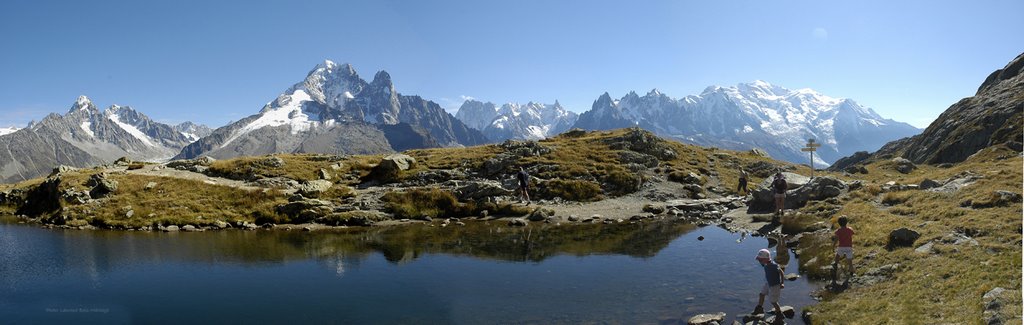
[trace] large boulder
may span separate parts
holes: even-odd
[[[415,158],[404,154],[392,154],[383,158],[379,164],[372,169],[369,176],[370,180],[375,180],[379,182],[391,182],[397,180],[399,173],[413,168],[415,164]]]
[[[497,146],[505,150],[504,154],[520,157],[537,156],[543,155],[551,152],[550,148],[539,143],[539,142],[530,140],[530,141],[507,140]]]
[[[59,175],[54,177],[50,177],[46,179],[39,185],[27,192],[25,197],[18,209],[16,213],[20,215],[37,216],[61,209],[61,198],[60,187],[62,180]]]
[[[118,182],[108,178],[106,174],[93,174],[87,184],[91,188],[89,193],[92,198],[96,199],[101,198],[118,191]]]
[[[166,163],[166,167],[175,169],[180,170],[196,172],[202,173],[217,160],[209,156],[204,156],[194,159],[176,160]]]
[[[377,167],[391,170],[404,171],[409,169],[413,167],[416,161],[413,157],[403,154],[393,154],[387,156],[383,158],[381,162]]]
[[[319,197],[323,193],[329,190],[333,185],[332,181],[326,180],[321,180],[316,180],[308,181],[298,187],[298,194],[307,197]]]
[[[651,155],[636,152],[632,151],[621,151],[619,154],[619,159],[622,163],[627,164],[634,164],[641,165],[645,167],[650,168],[656,167],[660,164],[658,158]]]
[[[817,177],[812,179],[807,183],[792,191],[787,191],[786,204],[787,208],[798,208],[804,206],[809,201],[819,201],[838,196],[842,193],[842,191],[847,189],[847,185],[842,181],[829,176]]]
[[[748,212],[760,212],[771,211],[774,207],[775,203],[774,198],[774,192],[770,185],[775,178],[769,177],[764,180],[752,191],[752,195],[748,205]],[[798,204],[797,200],[790,200],[791,195],[811,181],[809,177],[789,172],[783,173],[788,185],[787,196],[785,206],[788,209],[800,207],[806,203],[806,199]]]
[[[625,134],[619,137],[610,138],[605,141],[612,150],[628,150],[653,156],[661,160],[671,160],[678,157],[678,153],[664,140],[658,137],[649,131],[636,127],[628,129],[630,130]]]
[[[771,158],[770,154],[769,154],[765,151],[762,149],[758,148],[754,148],[750,150],[749,149],[749,153],[753,155],[767,158]]]
[[[935,188],[942,186],[943,185],[934,180],[930,179],[923,179],[919,184],[919,189],[924,190]]]
[[[53,169],[51,173],[48,177],[51,177],[59,175],[68,172],[77,170],[77,168],[69,166],[63,165],[59,165]]]
[[[260,164],[267,167],[274,168],[279,168],[284,167],[286,163],[282,158],[278,157],[269,157],[260,161]]]
[[[906,228],[899,228],[890,232],[888,239],[887,247],[891,249],[899,247],[912,247],[914,243],[921,235],[916,231]]]
[[[481,200],[501,196],[511,195],[513,191],[504,188],[500,182],[489,180],[483,180],[479,181],[466,181],[463,186],[457,189],[455,193],[461,201],[469,200]]]
[[[911,172],[917,168],[915,164],[913,164],[910,160],[900,157],[898,157],[891,160],[894,165],[894,169],[900,173],[907,174]]]
[[[330,207],[331,203],[327,201],[316,199],[303,199],[281,205],[276,208],[277,212],[291,216],[297,216],[303,211],[312,209],[319,210],[323,207]]]

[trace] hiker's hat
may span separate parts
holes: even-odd
[[[762,250],[759,250],[757,255],[755,259],[762,260],[762,259],[769,260],[770,260],[771,256],[771,252],[769,250],[765,249],[760,249]]]

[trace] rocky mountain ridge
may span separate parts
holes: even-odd
[[[384,71],[377,72],[371,82],[364,81],[349,64],[337,64],[328,60],[312,69],[303,81],[292,86],[274,100],[266,104],[259,113],[214,130],[210,136],[204,137],[183,149],[177,158],[186,159],[204,155],[219,158],[259,155],[275,153],[339,153],[362,154],[389,152],[424,145],[462,146],[486,143],[487,139],[478,131],[469,128],[446,112],[437,104],[417,96],[406,96],[397,92],[389,74]],[[405,127],[390,127],[396,125],[408,125]]]
[[[474,100],[466,100],[455,116],[471,127],[482,131],[485,136],[492,141],[502,141],[510,139],[527,140],[536,140],[554,136],[570,129],[578,117],[577,113],[566,110],[556,99],[555,104],[545,104],[530,102],[524,105],[517,103],[507,103],[499,107],[490,102],[482,102]]]
[[[134,160],[165,161],[177,154],[181,149],[192,141],[187,134],[174,127],[157,122],[128,106],[113,105],[101,112],[87,96],[80,96],[65,115],[51,113],[39,122],[33,122],[25,128],[0,136],[0,144],[8,150],[0,152],[0,182],[14,182],[44,175],[59,165],[82,167],[112,162],[122,157]],[[198,136],[205,133],[204,126],[187,123],[192,135]]]
[[[974,96],[962,99],[948,108],[920,134],[891,142],[872,154],[861,152],[846,158],[831,168],[835,170],[842,170],[852,166],[874,161],[896,158],[904,158],[910,162],[920,164],[937,164],[962,162],[982,149],[995,146],[1005,146],[1017,152],[1022,152],[1024,110],[1024,52],[1012,60],[1003,68],[992,72],[981,85]]]

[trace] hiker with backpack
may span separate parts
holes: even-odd
[[[519,171],[516,175],[519,187],[520,203],[525,200],[527,206],[531,203],[528,191],[529,189],[529,184],[530,176],[522,166]]]
[[[749,193],[749,191],[747,187],[748,181],[748,176],[747,172],[743,169],[739,169],[739,178],[738,182],[737,191],[738,192],[745,194]]]
[[[784,211],[786,192],[788,189],[788,185],[782,172],[777,172],[771,185],[773,190],[776,208],[775,213],[776,216],[780,216],[784,215]]]

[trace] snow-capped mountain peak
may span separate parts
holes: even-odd
[[[460,107],[457,112],[455,117],[470,127],[481,131],[485,130],[498,115],[498,108],[495,103],[487,102],[486,103],[476,100],[466,100]]]
[[[170,126],[153,121],[146,116],[128,106],[113,105],[101,112],[97,110],[96,105],[85,96],[80,96],[74,102],[70,111],[64,115],[52,113],[38,122],[33,122],[27,129],[4,136],[13,143],[18,143],[19,150],[0,154],[0,165],[8,166],[11,173],[0,175],[0,181],[14,181],[44,175],[57,165],[66,165],[82,167],[112,162],[121,157],[145,161],[161,161],[172,157],[191,141]]]
[[[485,103],[474,100],[466,100],[455,116],[468,125],[475,128],[479,127],[487,137],[493,141],[500,141],[508,139],[541,139],[556,135],[569,129],[578,117],[576,113],[565,110],[557,100],[549,105],[533,101],[529,101],[524,105],[512,102],[504,104],[498,109],[492,102]]]
[[[349,63],[337,64],[328,59],[312,68],[301,82],[295,84],[263,107],[259,113],[217,129],[211,135],[198,140],[183,149],[178,158],[192,158],[202,155],[217,157],[233,157],[244,154],[251,155],[293,151],[320,152],[374,153],[444,145],[473,145],[485,142],[484,136],[460,123],[437,104],[417,96],[404,96],[396,91],[389,74],[379,70],[371,84],[361,78]]]
[[[574,127],[588,129],[611,129],[637,125],[659,134],[698,144],[743,150],[755,147],[767,150],[773,157],[798,162],[808,157],[799,150],[808,138],[814,138],[824,145],[815,156],[819,164],[824,164],[859,150],[875,150],[888,141],[917,133],[919,130],[909,125],[882,118],[871,109],[860,105],[849,99],[829,97],[808,88],[792,90],[760,80],[728,87],[709,86],[699,95],[691,95],[675,100],[655,90],[642,97],[631,91],[617,101],[605,93],[595,100],[591,110],[582,114]]]
[[[94,111],[92,112],[98,111],[96,107],[88,97],[84,95],[80,95],[76,100],[69,111],[69,113],[77,112],[78,111],[83,110]]]

